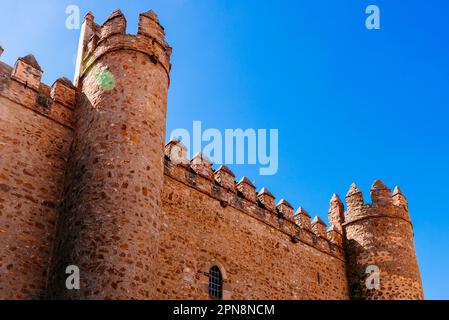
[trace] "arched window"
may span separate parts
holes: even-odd
[[[209,294],[211,298],[216,299],[222,299],[223,287],[223,279],[222,274],[218,266],[214,266],[210,269],[209,274]]]

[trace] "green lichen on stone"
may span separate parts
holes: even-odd
[[[97,83],[100,88],[101,89],[106,91],[111,90],[115,87],[116,82],[114,76],[107,68],[102,68],[99,72],[97,76]]]

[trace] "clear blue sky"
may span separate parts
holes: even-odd
[[[18,56],[34,53],[45,72],[44,80],[49,84],[62,75],[72,78],[79,32],[65,29],[66,5],[78,4],[83,14],[93,10],[97,22],[102,23],[115,7],[120,7],[127,17],[129,25],[128,32],[135,33],[138,13],[151,9],[157,12],[167,32],[168,41],[174,48],[168,111],[168,131],[177,128],[192,128],[192,120],[201,120],[204,128],[279,128],[279,173],[273,176],[258,176],[258,166],[230,166],[237,176],[247,175],[260,187],[267,186],[278,199],[285,198],[296,207],[303,206],[313,215],[319,215],[326,219],[329,199],[334,191],[344,196],[354,180],[369,199],[369,189],[375,178],[380,178],[391,188],[398,183],[408,199],[414,226],[416,244],[426,299],[449,299],[449,125],[449,27],[447,21],[449,2],[445,0],[415,0],[327,1],[323,0],[281,1],[238,0],[218,1],[207,0],[121,1],[33,1],[1,0],[0,43],[6,51],[1,59],[12,65]],[[368,4],[377,4],[381,10],[381,31],[369,31],[364,27],[365,9]]]

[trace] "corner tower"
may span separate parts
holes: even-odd
[[[154,289],[153,280],[158,249],[158,233],[163,181],[163,166],[167,100],[171,49],[165,40],[165,32],[152,10],[140,15],[137,35],[126,35],[126,19],[120,10],[115,10],[102,26],[97,25],[92,14],[86,15],[82,30],[75,82],[80,92],[75,113],[74,138],[65,180],[65,187],[58,225],[48,288],[50,298],[68,299],[152,299]],[[80,290],[66,290],[66,268],[71,265],[78,266],[80,275]]]
[[[346,241],[345,245],[347,260],[347,268],[351,298],[356,299],[423,299],[423,292],[414,244],[413,229],[408,210],[407,201],[397,186],[392,195],[390,191],[380,180],[376,180],[371,189],[372,204],[364,204],[363,195],[354,183],[346,196],[347,208],[343,225]]]

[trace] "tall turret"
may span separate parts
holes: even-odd
[[[347,260],[347,268],[351,298],[356,299],[423,299],[423,292],[413,239],[413,230],[406,201],[400,190],[396,188],[393,194],[380,180],[376,180],[371,189],[372,204],[364,204],[362,192],[353,183],[346,197],[347,207],[343,228],[346,238],[345,244]]]
[[[97,25],[92,14],[87,15],[83,24],[75,82],[80,92],[75,115],[74,138],[65,180],[65,190],[57,228],[56,241],[48,286],[50,298],[91,299],[147,299],[153,297],[155,263],[158,250],[158,230],[161,211],[161,193],[163,185],[163,166],[167,100],[171,49],[165,41],[165,33],[155,14],[150,11],[140,15],[137,35],[126,35],[126,18],[119,10],[115,10],[102,26]],[[71,265],[78,266],[80,273],[80,290],[66,290],[66,268]]]

